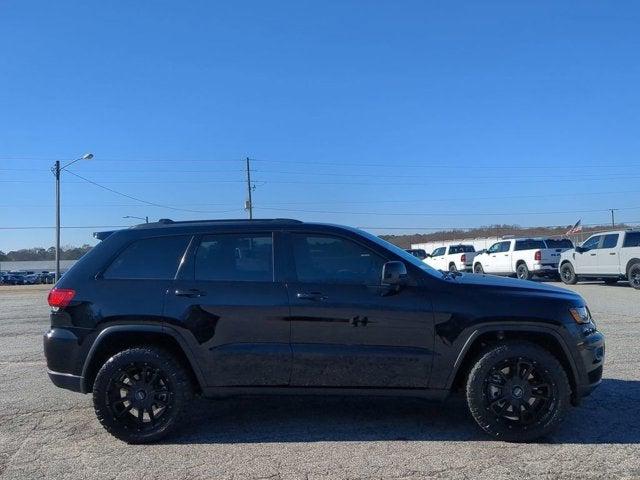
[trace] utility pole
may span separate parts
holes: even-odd
[[[610,209],[611,215],[612,227],[615,228],[615,219],[614,212],[618,210],[619,209]]]
[[[245,210],[248,210],[249,214],[249,219],[253,219],[252,191],[252,188],[250,172],[250,160],[247,156],[246,161],[247,187],[248,195],[248,199],[245,203]]]
[[[58,281],[60,277],[60,172],[61,170],[60,165],[60,161],[56,161],[53,168],[53,172],[55,177],[56,187],[55,185],[56,207],[56,230],[55,241],[56,245],[55,252],[55,281],[54,283]]]

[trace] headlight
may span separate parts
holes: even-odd
[[[569,311],[572,317],[576,323],[581,324],[588,324],[591,320],[591,316],[589,311],[586,306],[581,306],[583,307],[578,307],[570,308]]]

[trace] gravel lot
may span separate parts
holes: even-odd
[[[199,401],[193,406],[192,422],[163,444],[131,447],[112,438],[100,426],[94,416],[90,396],[71,393],[52,386],[46,375],[41,338],[48,325],[47,287],[0,287],[0,478],[115,479],[186,478],[245,479],[387,478],[400,479],[437,478],[640,478],[640,293],[621,283],[617,286],[587,284],[571,287],[586,298],[607,340],[607,356],[603,384],[578,408],[573,409],[570,418],[552,438],[538,444],[521,445],[489,440],[473,424],[460,401],[434,406],[416,400],[355,398],[257,398]]]

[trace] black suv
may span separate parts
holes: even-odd
[[[188,400],[195,394],[207,396],[265,394],[409,395],[430,399],[445,399],[451,392],[463,391],[472,416],[483,430],[500,439],[523,442],[548,433],[563,420],[571,403],[576,404],[601,381],[605,342],[580,295],[559,288],[507,278],[436,271],[403,250],[368,233],[348,227],[277,219],[175,222],[168,220],[95,235],[103,240],[68,271],[49,294],[52,327],[43,338],[49,376],[57,386],[84,393],[92,392],[96,414],[104,427],[116,437],[135,444],[157,440],[180,424]]]

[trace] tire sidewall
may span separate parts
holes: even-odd
[[[97,374],[93,388],[93,396],[94,408],[99,421],[107,431],[117,438],[130,443],[146,443],[156,441],[165,436],[177,426],[179,418],[190,398],[191,391],[188,378],[184,369],[173,357],[169,352],[150,347],[141,347],[125,350],[111,357],[102,367]],[[164,414],[169,416],[158,428],[148,431],[140,431],[126,427],[115,419],[109,407],[107,398],[109,385],[114,376],[120,374],[123,367],[133,363],[144,363],[161,370],[168,381],[172,399],[168,409]]]
[[[529,280],[530,278],[530,274],[527,266],[523,263],[522,263],[517,267],[516,272],[516,274],[519,279],[525,280]]]
[[[563,283],[571,285],[577,283],[577,277],[574,269],[571,263],[566,263],[561,266],[560,271],[560,278]],[[565,278],[564,272],[570,272],[570,278]]]
[[[640,289],[640,283],[638,283],[634,285],[632,282],[632,277],[635,275],[640,274],[640,263],[635,263],[637,264],[632,265],[629,269],[628,277],[630,286],[635,289]]]
[[[523,342],[521,343],[507,343],[491,348],[482,355],[471,370],[467,379],[466,392],[467,404],[472,417],[484,431],[497,439],[513,442],[520,442],[529,441],[548,434],[554,430],[563,420],[569,408],[571,391],[567,376],[563,368],[554,356],[536,345]],[[498,362],[514,357],[523,357],[534,361],[537,365],[552,381],[552,390],[554,398],[552,409],[541,419],[523,429],[511,429],[507,424],[497,420],[495,414],[485,408],[485,380],[490,371]]]

